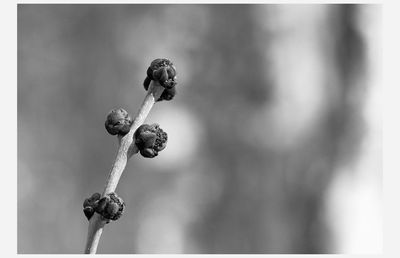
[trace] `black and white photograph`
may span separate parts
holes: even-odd
[[[16,4],[17,33],[17,197],[16,254],[336,254],[383,254],[382,122],[381,111],[382,79],[382,5],[372,3],[338,4],[248,3],[207,4],[203,3],[20,3]]]

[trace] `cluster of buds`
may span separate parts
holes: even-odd
[[[110,219],[111,220],[115,220],[119,219],[122,215],[125,208],[125,204],[121,198],[114,193],[108,194],[101,198],[101,195],[98,193],[94,193],[92,196],[86,199],[83,204],[84,210],[83,208],[84,213],[88,220],[93,216],[94,212],[96,212],[102,216],[108,223]]]
[[[164,89],[161,95],[156,101],[171,100],[176,95],[176,91],[175,87],[177,83],[176,68],[170,60],[166,59],[155,59],[151,63],[146,72],[147,76],[143,84],[147,92],[152,80],[158,82]],[[96,211],[99,214],[108,222],[111,220],[117,220],[123,213],[125,206],[124,201],[113,192],[102,197],[99,193],[94,193],[92,196],[86,199],[83,204],[83,212],[89,221]],[[139,150],[142,156],[148,158],[152,158],[158,155],[158,152],[162,151],[166,146],[167,140],[167,133],[162,130],[158,124],[143,124],[134,132],[134,143]],[[105,127],[108,133],[112,135],[124,136],[130,132],[133,121],[128,112],[121,108],[117,108],[111,110],[108,114],[105,123]]]
[[[159,151],[163,150],[166,146],[167,140],[168,140],[167,133],[160,128],[158,124],[154,124],[150,125],[146,124],[143,124],[136,130],[134,135],[135,137],[135,143],[140,152],[143,157],[150,158],[157,156]]]
[[[165,88],[163,92],[157,101],[167,100],[171,100],[176,95],[176,91],[175,87],[177,83],[176,68],[170,60],[166,59],[160,59],[162,58],[153,60],[147,70],[147,76],[145,79],[143,84],[146,91],[148,90],[151,80],[157,81],[159,84]]]
[[[157,81],[164,89],[160,97],[155,101],[170,100],[176,95],[176,91],[175,87],[177,83],[176,68],[170,60],[163,58],[159,58],[154,60],[153,60],[147,70],[147,76],[145,79],[143,84],[146,91],[147,91],[152,80]],[[166,133],[156,124],[149,125],[147,124],[142,124],[136,131],[134,135],[135,139],[135,143],[143,157],[152,158],[158,155],[158,152],[164,149],[168,138]]]

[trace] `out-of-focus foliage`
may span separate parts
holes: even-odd
[[[167,148],[152,160],[136,155],[130,160],[116,191],[126,202],[125,214],[118,221],[106,226],[98,249],[98,253],[306,253],[335,252],[323,212],[326,191],[337,169],[351,163],[358,155],[365,128],[362,113],[365,85],[365,44],[356,22],[361,7],[346,5],[279,6],[274,5],[18,5],[18,253],[82,253],[85,243],[88,223],[82,211],[82,200],[93,193],[102,191],[117,149],[117,139],[108,135],[104,127],[105,115],[113,108],[122,107],[133,117],[145,94],[142,83],[151,60],[160,57],[170,58],[178,68],[177,96],[170,102],[158,102],[147,119],[147,123],[158,123],[168,134]]]

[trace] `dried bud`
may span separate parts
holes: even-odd
[[[146,125],[148,124],[143,124],[136,130],[135,135],[135,143],[139,150],[142,156],[148,158],[152,158],[158,155],[158,152],[162,150],[166,147],[167,139],[167,134],[160,128],[158,124]]]
[[[167,100],[168,101],[173,99],[173,98],[176,94],[176,88],[174,87],[170,89],[165,89],[158,100],[157,101]]]
[[[125,207],[123,200],[114,193],[110,193],[102,198],[98,201],[98,205],[96,206],[95,211],[100,214],[103,218],[107,219],[116,220],[121,217]]]
[[[163,59],[159,58],[152,61],[149,68],[147,70],[147,77],[149,78],[146,78],[145,83],[149,84],[149,80],[153,80],[157,81],[166,89],[170,89],[174,87],[177,83],[176,76],[177,72],[175,67],[171,61],[167,59]]]
[[[101,196],[99,192],[98,194],[97,192],[93,194],[92,195],[90,198],[90,200],[95,201],[99,200]]]
[[[165,100],[168,101],[173,99],[173,98],[176,94],[176,88],[174,87],[170,89],[164,89],[164,90],[161,95],[156,101],[161,101]],[[146,91],[148,90],[151,81],[152,80],[148,77],[147,76],[143,83],[143,85]]]
[[[88,220],[90,220],[94,213],[94,209],[92,207],[88,206],[84,208],[83,211]]]
[[[133,120],[125,110],[121,108],[117,108],[119,109],[114,109],[109,112],[107,116],[107,118],[105,122],[105,127],[108,132],[112,135],[124,135],[128,133],[132,124]]]
[[[90,197],[85,199],[83,205],[84,208],[83,211],[88,220],[92,217],[94,213],[101,195],[99,193],[95,193]]]
[[[143,85],[146,91],[148,91],[149,86],[152,80],[148,77],[146,75],[145,81],[144,79]]]

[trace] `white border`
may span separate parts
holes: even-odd
[[[16,4],[23,3],[133,3],[195,3],[191,1],[82,1],[75,0],[71,1],[0,1],[1,10],[0,21],[2,59],[1,66],[2,83],[1,88],[1,100],[2,122],[0,132],[2,136],[1,157],[3,184],[3,209],[8,209],[1,212],[3,225],[1,251],[7,257],[17,254],[17,200],[16,196],[17,176],[17,41],[17,11]],[[400,153],[399,148],[400,144],[400,104],[400,87],[399,78],[400,74],[399,57],[400,42],[399,37],[400,12],[396,1],[332,1],[328,3],[383,3],[383,56],[384,60],[383,71],[384,98],[383,117],[384,122],[383,126],[384,134],[383,139],[384,197],[384,255],[371,255],[367,257],[399,257],[400,213],[399,188],[400,182],[399,178],[400,170],[399,165]],[[251,1],[246,3],[325,3],[323,1]],[[206,1],[197,3],[244,3],[243,1]],[[342,257],[366,257],[362,255],[334,255]],[[296,257],[310,257],[310,255],[296,255]],[[285,257],[293,255],[279,255],[279,257]],[[150,255],[138,255],[143,258]],[[213,255],[213,257],[220,257],[224,255]],[[313,255],[313,257],[319,257],[324,255]],[[115,255],[104,255],[109,258]],[[62,255],[68,257],[77,255]],[[270,257],[275,255],[261,255]],[[14,196],[14,201],[9,200]],[[246,255],[234,255],[244,257]]]

